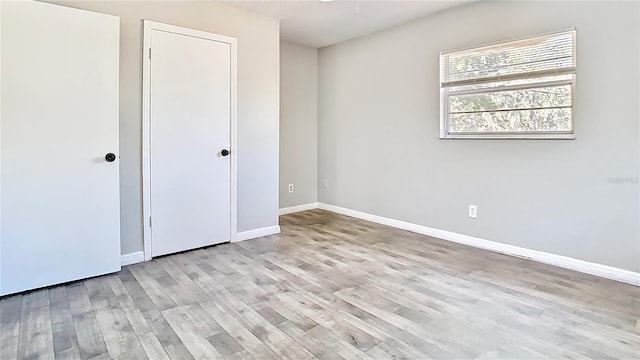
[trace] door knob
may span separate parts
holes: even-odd
[[[117,156],[113,153],[108,153],[105,155],[105,159],[107,162],[111,162],[115,161],[116,157]]]
[[[229,150],[225,149],[221,150],[221,155],[224,156],[228,156],[230,154]]]

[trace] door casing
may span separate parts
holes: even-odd
[[[150,112],[151,102],[151,63],[150,59],[151,37],[152,30],[158,30],[216,41],[229,44],[231,52],[231,61],[230,132],[230,190],[231,194],[230,205],[230,230],[231,242],[235,241],[237,237],[237,144],[237,39],[222,35],[147,20],[143,20],[143,44],[142,51],[143,67],[142,132],[142,186],[143,208],[142,215],[144,260],[148,262],[152,257],[151,210],[151,149],[150,145],[151,139],[151,116]]]

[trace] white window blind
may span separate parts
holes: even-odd
[[[576,69],[575,45],[576,31],[572,30],[558,33],[465,50],[440,54],[441,88],[441,138],[573,138],[573,91]]]

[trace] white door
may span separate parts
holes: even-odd
[[[230,159],[231,103],[231,44],[223,42],[164,30],[150,29],[150,45],[150,204],[152,247],[152,257],[229,241],[231,224],[230,212],[231,200]]]
[[[117,154],[119,145],[119,18],[40,2],[1,2],[1,132],[0,295],[8,294],[120,270],[119,174],[118,161],[106,162],[105,155],[109,153]]]

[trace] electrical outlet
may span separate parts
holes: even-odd
[[[324,179],[323,184],[324,188],[328,188],[328,180],[326,179]]]
[[[294,192],[294,186],[293,184],[289,184],[288,187],[288,192],[290,193]]]
[[[468,216],[471,218],[477,218],[477,213],[478,209],[476,205],[469,205],[468,208]]]

